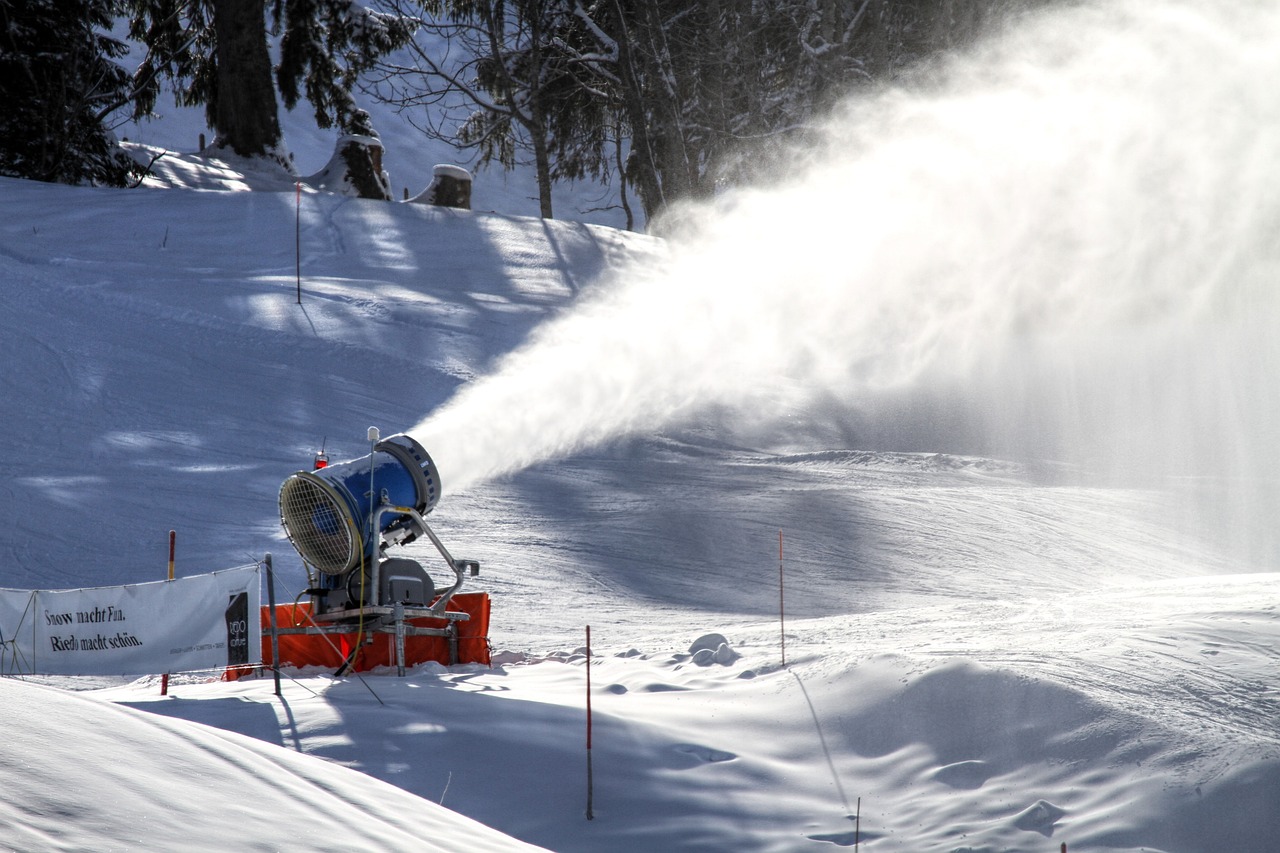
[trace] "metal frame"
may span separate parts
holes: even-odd
[[[463,586],[465,569],[470,563],[453,557],[415,508],[383,504],[374,511],[371,530],[379,530],[382,514],[394,513],[408,516],[417,527],[426,534],[455,576],[454,583],[438,593],[436,601],[428,607],[406,607],[402,601],[387,605],[377,601],[380,595],[379,561],[375,560],[371,572],[371,592],[375,603],[349,609],[311,614],[312,626],[283,628],[274,625],[275,603],[272,595],[271,606],[273,643],[277,635],[348,633],[352,630],[352,621],[368,620],[360,630],[369,632],[394,634],[398,676],[405,676],[405,652],[404,641],[407,636],[441,636],[448,641],[450,665],[458,661],[458,622],[470,620],[469,613],[446,610],[450,600]],[[445,619],[448,623],[439,629],[405,624],[406,619],[423,618]]]

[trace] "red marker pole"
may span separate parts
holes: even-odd
[[[171,582],[174,578],[176,531],[170,529],[169,534],[169,554],[167,574],[167,579]],[[162,674],[161,695],[167,695],[169,679],[169,673]]]
[[[592,762],[592,719],[591,696],[591,678],[590,674],[591,652],[590,625],[586,629],[586,724],[587,781],[587,793],[586,816],[587,820],[593,820],[593,785]]]

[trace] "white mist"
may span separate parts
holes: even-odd
[[[1208,3],[1132,0],[1043,13],[904,88],[852,99],[829,121],[820,144],[796,154],[790,179],[673,214],[666,262],[620,273],[411,430],[437,460],[450,492],[627,434],[707,416],[776,448],[834,436],[885,449],[969,452],[1063,461],[1114,483],[1213,483],[1214,505],[1236,525],[1274,508],[1280,416],[1276,385],[1280,356],[1280,120],[1280,8],[1270,3],[1224,0]]]

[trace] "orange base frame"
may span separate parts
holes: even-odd
[[[362,638],[354,631],[348,633],[308,634],[286,634],[278,637],[281,666],[297,667],[318,666],[334,669],[338,668]],[[490,601],[488,593],[458,593],[449,601],[449,610],[468,613],[470,620],[458,622],[457,662],[490,665],[490,649],[488,639]],[[356,671],[366,671],[383,666],[395,666],[395,634],[366,632],[364,638],[368,640],[357,655],[352,667]],[[405,666],[412,666],[429,661],[450,665],[448,639],[436,636],[405,636]],[[277,626],[281,628],[310,626],[310,603],[276,605]],[[263,662],[267,667],[273,664],[270,639],[270,607],[262,606],[261,614]],[[406,619],[407,626],[444,628],[447,620],[426,618]]]

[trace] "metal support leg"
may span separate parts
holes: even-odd
[[[403,677],[405,673],[405,636],[404,607],[403,602],[396,602],[394,606],[395,640],[396,659],[398,676]]]
[[[274,675],[275,695],[281,696],[279,641],[279,632],[277,622],[276,603],[275,599],[272,557],[271,553],[266,553],[263,562],[265,566],[268,597],[270,637],[270,642],[272,654],[272,667]]]

